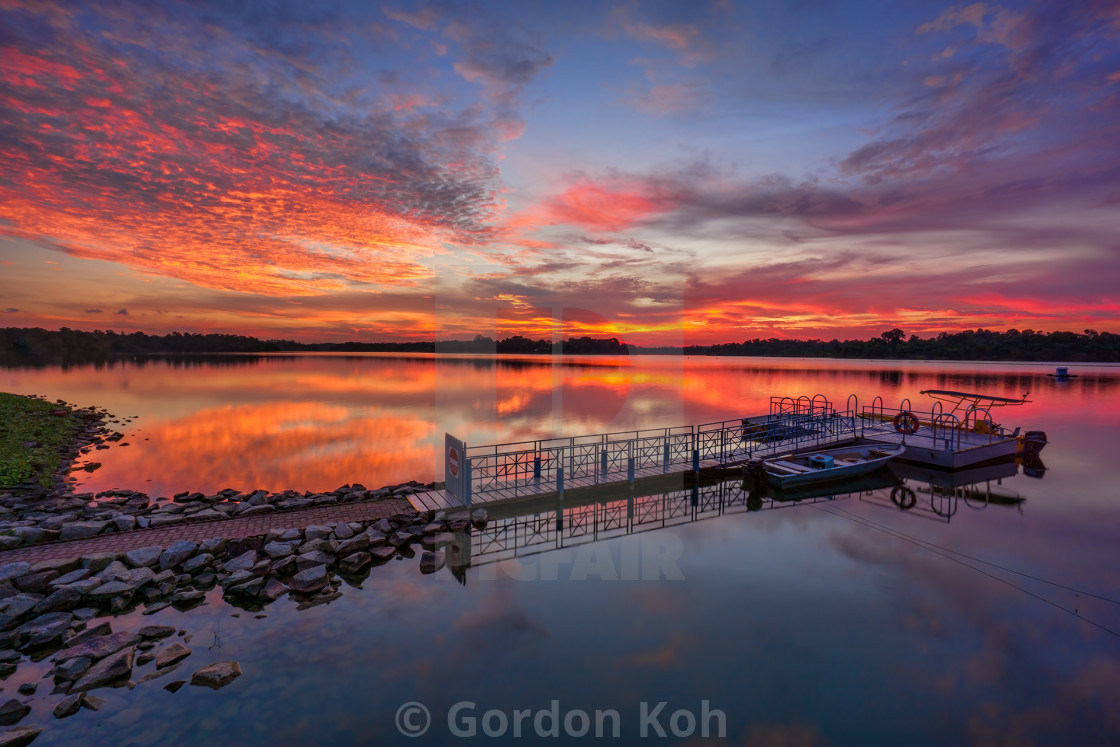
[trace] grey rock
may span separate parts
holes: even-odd
[[[69,682],[77,679],[92,666],[93,660],[87,657],[74,657],[56,665],[52,671],[56,682]]]
[[[180,515],[154,515],[149,518],[149,528],[157,528],[180,524],[184,522],[184,517]]]
[[[24,592],[38,594],[46,593],[49,589],[50,582],[59,577],[59,572],[52,570],[48,570],[37,573],[30,573],[24,576],[15,578],[14,582],[17,588]]]
[[[364,534],[360,534],[339,543],[336,549],[337,554],[341,556],[345,556],[368,549],[370,545],[369,536]]]
[[[82,598],[82,594],[78,591],[69,587],[63,587],[57,589],[38,603],[33,611],[40,614],[68,609],[80,605]]]
[[[181,667],[182,663],[180,662],[161,669],[156,670],[147,674],[140,678],[139,683],[140,684],[162,677],[175,671]]]
[[[56,662],[61,663],[73,658],[84,657],[95,661],[106,657],[128,647],[134,646],[140,640],[140,636],[127,630],[110,634],[92,637],[57,654],[55,658]]]
[[[327,527],[323,526],[313,525],[305,528],[303,533],[304,539],[308,541],[329,538],[331,534],[331,530]]]
[[[43,541],[44,529],[38,527],[24,526],[17,526],[10,529],[14,536],[19,537],[21,545],[32,545]]]
[[[31,711],[30,707],[18,699],[12,698],[0,705],[0,725],[7,726],[14,725],[24,718]]]
[[[75,539],[82,539],[98,535],[111,524],[107,521],[81,521],[79,522],[74,522],[64,525],[61,531],[59,539],[63,541]]]
[[[272,572],[281,575],[289,575],[298,571],[297,558],[294,556],[289,556],[277,562],[272,567]]]
[[[249,516],[275,512],[277,510],[276,506],[269,504],[263,504],[261,505],[253,505],[243,510],[239,510],[237,516]]]
[[[387,545],[385,546],[376,548],[372,550],[370,554],[374,559],[384,561],[392,559],[397,553],[396,547]]]
[[[214,663],[195,672],[189,683],[194,686],[204,686],[215,690],[225,686],[241,675],[242,671],[238,661],[227,661]]]
[[[353,537],[355,533],[347,524],[338,524],[333,531],[333,535],[336,539],[343,540],[349,539]]]
[[[139,567],[126,572],[121,580],[132,585],[137,588],[142,587],[146,585],[155,583],[156,574],[149,568],[145,567]]]
[[[29,573],[30,567],[27,562],[19,561],[8,563],[0,566],[0,581],[12,579]]]
[[[486,510],[482,508],[472,510],[471,515],[471,521],[480,528],[484,527],[488,520],[488,515]]]
[[[30,572],[35,573],[47,570],[53,570],[57,571],[61,574],[65,574],[77,568],[78,564],[78,559],[74,558],[63,558],[61,559],[49,559],[35,562],[31,564]]]
[[[294,553],[294,549],[292,543],[272,541],[266,544],[263,550],[271,559],[275,560],[286,557]]]
[[[265,585],[265,578],[255,577],[246,582],[236,585],[227,586],[227,593],[234,595],[240,595],[255,598],[263,589]]]
[[[80,709],[82,702],[85,697],[85,693],[81,692],[67,697],[58,703],[53,712],[54,718],[64,718],[74,714]]]
[[[369,565],[372,561],[370,554],[366,552],[356,552],[342,559],[339,566],[342,571],[348,573],[355,574],[361,571],[365,566]]]
[[[415,539],[414,535],[406,531],[394,531],[388,540],[389,544],[398,547],[409,544]]]
[[[130,566],[134,568],[141,567],[150,567],[155,566],[158,561],[163,550],[162,546],[154,546],[156,545],[128,551],[124,554],[125,562]]]
[[[214,556],[209,553],[202,553],[191,558],[184,563],[182,567],[185,573],[194,574],[209,566],[214,560]]]
[[[385,535],[390,535],[394,530],[390,521],[386,518],[383,518],[375,522],[372,528]]]
[[[269,494],[263,490],[259,490],[250,495],[246,502],[254,506],[267,504],[270,498]]]
[[[255,550],[250,550],[226,562],[223,566],[223,570],[230,573],[242,570],[248,570],[253,567],[257,561],[257,554]]]
[[[224,538],[211,538],[205,540],[199,545],[199,553],[206,553],[216,555],[224,550],[227,545],[227,540]]]
[[[76,591],[84,595],[93,590],[103,585],[103,581],[98,578],[89,578],[66,585],[67,587]]]
[[[118,680],[128,677],[131,673],[135,651],[131,648],[126,648],[99,661],[77,681],[73,687],[73,692],[83,692],[107,685]]]
[[[34,725],[17,727],[0,732],[0,747],[24,747],[32,743],[42,731],[42,727]]]
[[[446,561],[445,552],[439,549],[434,551],[424,551],[421,556],[420,569],[422,573],[433,573],[444,567]]]
[[[291,589],[301,593],[311,593],[319,590],[325,587],[328,583],[328,576],[326,567],[323,565],[316,565],[298,573],[291,579]]]
[[[161,639],[173,635],[176,631],[175,626],[161,625],[149,625],[141,628],[138,632],[142,639]]]
[[[113,518],[112,523],[119,532],[130,531],[136,528],[136,518],[132,516],[123,515]]]
[[[167,547],[160,556],[159,561],[160,569],[162,570],[175,567],[192,556],[195,552],[197,548],[196,543],[186,540],[177,540]]]
[[[118,558],[118,554],[110,552],[103,552],[101,553],[93,553],[83,556],[80,560],[80,567],[89,569],[93,573],[99,572],[110,565],[114,561]]]
[[[118,580],[124,581],[129,579],[129,568],[123,563],[118,560],[114,560],[107,566],[92,576],[104,582]]]
[[[39,616],[16,629],[17,637],[23,640],[25,646],[34,647],[42,646],[61,639],[63,633],[70,629],[71,615],[67,612],[49,612]]]
[[[64,574],[53,580],[50,585],[57,588],[63,586],[79,581],[83,580],[91,574],[91,570],[87,569],[77,569]]]
[[[196,512],[184,520],[191,523],[198,522],[218,520],[229,518],[225,512],[220,511],[210,508]]]
[[[112,629],[110,623],[106,621],[82,631],[71,638],[66,645],[66,649],[75,646],[94,637],[108,635],[112,633]]]
[[[254,578],[254,574],[248,570],[239,570],[220,581],[219,584],[224,588],[228,588],[248,582]]]
[[[113,581],[101,585],[85,594],[91,599],[102,601],[110,599],[117,596],[130,595],[136,589],[133,585],[127,582],[121,581]]]
[[[194,591],[180,591],[170,597],[171,603],[176,605],[185,606],[193,604],[202,600],[205,598],[205,591],[196,590]]]
[[[156,657],[156,663],[157,669],[162,669],[183,660],[193,652],[190,649],[176,641],[159,653]]]
[[[258,598],[266,599],[269,603],[288,593],[288,587],[274,578],[269,578],[260,593]]]
[[[296,560],[299,572],[314,566],[326,566],[332,564],[335,560],[335,556],[319,551],[315,551],[298,556]]]

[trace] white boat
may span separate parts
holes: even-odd
[[[904,445],[892,446],[888,445],[876,446],[864,445],[843,447],[796,455],[786,455],[765,459],[761,465],[767,481],[783,488],[843,480],[868,474],[884,466],[893,459],[903,454],[906,449]]]

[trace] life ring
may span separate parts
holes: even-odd
[[[916,494],[911,488],[904,486],[896,486],[891,493],[891,501],[904,510],[912,509],[916,504]]]
[[[911,435],[917,432],[920,427],[920,421],[914,414],[908,411],[901,411],[893,418],[893,426],[896,431],[905,435]]]

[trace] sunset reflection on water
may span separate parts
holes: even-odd
[[[1118,410],[1115,367],[1082,368],[1082,376],[1067,384],[1056,383],[1043,365],[671,357],[537,357],[401,356],[365,355],[289,355],[160,360],[95,367],[2,370],[3,390],[60,398],[81,406],[98,405],[119,416],[140,416],[121,428],[129,445],[89,453],[104,465],[91,475],[81,472],[81,489],[136,488],[161,496],[188,489],[210,492],[224,488],[321,491],[356,482],[372,487],[412,480],[438,480],[443,432],[448,430],[475,445],[602,432],[696,424],[768,412],[770,396],[823,395],[842,407],[853,393],[864,406],[880,395],[891,408],[905,397],[929,403],[918,391],[929,388],[960,389],[1016,398],[1031,390],[1029,405],[996,413],[998,420],[1027,428],[1043,428],[1047,421],[1064,422],[1075,411],[1080,422],[1116,422]]]

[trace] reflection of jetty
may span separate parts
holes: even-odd
[[[420,510],[549,497],[612,485],[692,480],[761,458],[865,442],[906,445],[902,460],[949,469],[959,469],[1016,454],[1018,429],[1010,435],[992,420],[986,407],[969,406],[962,420],[936,402],[929,411],[918,411],[905,399],[896,410],[888,410],[880,397],[862,411],[854,394],[841,411],[820,394],[813,397],[772,397],[768,414],[699,425],[470,447],[448,435],[445,488],[409,497],[415,507]],[[918,431],[901,433],[899,417],[905,413],[918,423]]]
[[[1016,461],[1011,460],[981,468],[949,473],[908,464],[900,470],[892,468],[829,488],[824,486],[783,492],[753,479],[726,480],[640,494],[631,486],[605,486],[589,491],[535,501],[488,505],[486,523],[475,525],[448,558],[453,569],[536,555],[545,552],[742,513],[789,508],[802,504],[827,503],[848,498],[900,510],[899,497],[908,493],[921,497],[906,509],[912,516],[949,520],[962,502],[977,510],[991,504],[1020,503],[1023,499],[1017,494],[991,486],[991,482],[1017,473]]]

